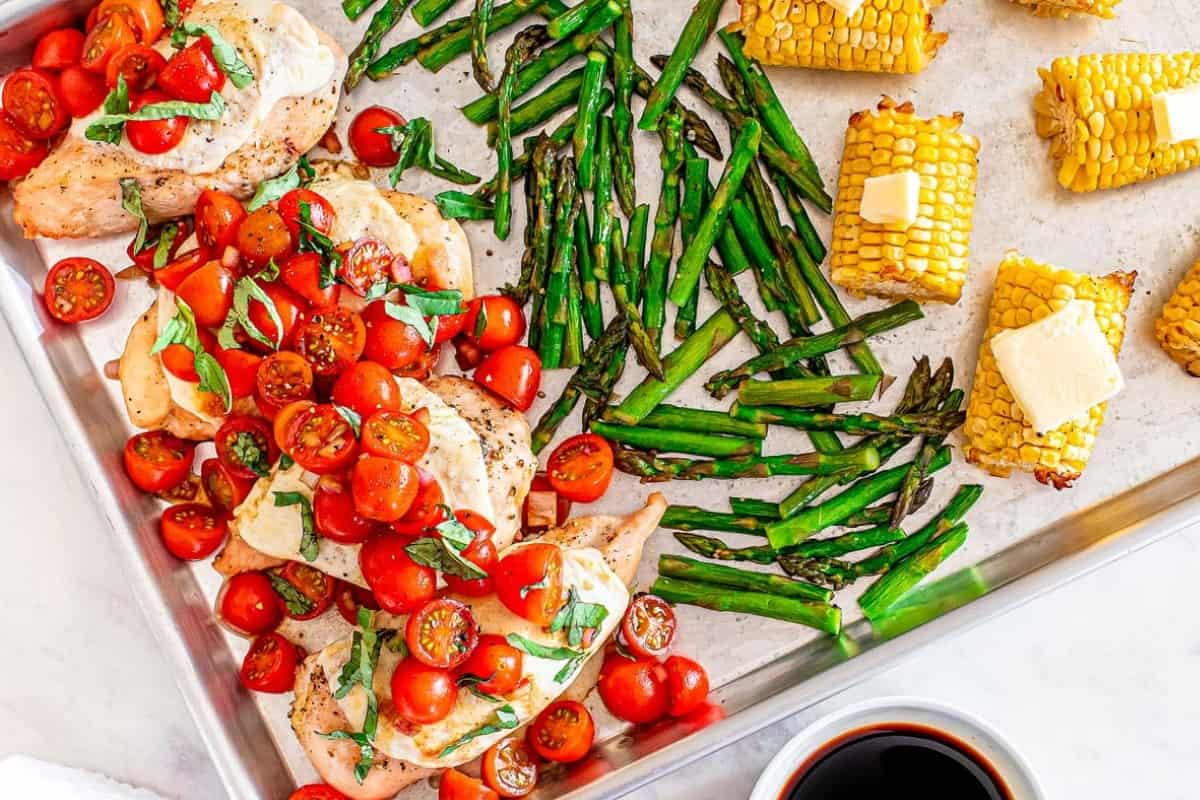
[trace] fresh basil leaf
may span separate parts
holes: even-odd
[[[298,253],[313,252],[321,257],[321,267],[319,279],[320,288],[328,288],[336,282],[337,273],[342,263],[342,256],[337,250],[330,237],[316,228],[312,223],[310,203],[302,200],[299,204],[299,226],[300,230],[297,249]]]
[[[584,652],[561,646],[549,647],[536,642],[516,633],[509,633],[506,638],[509,644],[518,649],[532,656],[549,660],[567,660],[579,658],[586,656]]]
[[[107,141],[114,144],[119,143],[124,124],[131,121],[149,121],[167,119],[180,116],[203,120],[214,121],[220,119],[225,109],[225,103],[220,94],[214,91],[207,103],[197,103],[175,100],[164,101],[145,105],[135,112],[114,113],[108,112],[95,120],[85,131],[85,136],[89,139]]]
[[[566,629],[569,646],[580,647],[586,630],[598,630],[609,614],[603,605],[581,602],[575,587],[570,587],[567,601],[554,617],[549,629],[552,634]]]
[[[294,459],[286,453],[280,455],[279,464],[279,470],[282,471],[290,470],[295,464]]]
[[[366,694],[367,706],[362,733],[368,737],[373,737],[377,731],[378,719],[378,699],[374,690],[374,675],[383,643],[379,633],[374,627],[374,615],[369,609],[359,608],[357,616],[360,629],[355,631],[352,638],[351,654],[339,675],[337,688],[334,694],[334,699],[344,699],[355,686],[361,686]]]
[[[488,324],[488,320],[487,303],[481,301],[478,305],[478,311],[473,332],[474,337],[477,341],[482,339]]]
[[[301,556],[308,562],[312,562],[317,558],[319,551],[319,538],[315,526],[311,502],[307,496],[299,492],[282,492],[274,491],[274,505],[280,508],[299,504],[302,524],[302,534],[299,551]]]
[[[408,658],[409,652],[403,633],[397,630],[389,631],[385,641],[387,648],[392,652],[398,654],[403,658]]]
[[[435,331],[422,313],[414,307],[385,300],[385,312],[389,317],[405,323],[415,330],[428,347],[432,348],[435,340]]]
[[[167,28],[175,28],[178,24],[181,18],[181,14],[178,0],[164,0],[163,4],[164,22]]]
[[[422,537],[406,546],[405,551],[414,562],[439,571],[445,574],[468,580],[485,578],[487,573],[461,555],[461,551],[441,537]]]
[[[273,258],[268,261],[267,265],[254,276],[256,280],[269,283],[277,280],[280,274],[280,268]]]
[[[398,286],[403,293],[407,305],[418,310],[426,317],[461,314],[466,310],[463,301],[463,296],[461,291],[454,289],[431,291],[422,289],[410,284],[402,284]]]
[[[362,418],[357,412],[350,408],[336,404],[334,404],[334,408],[337,412],[351,427],[356,438],[361,437]]]
[[[251,338],[267,347],[278,350],[282,340],[283,324],[277,308],[273,300],[251,276],[240,278],[235,286],[232,305],[229,313],[218,334],[218,342],[224,349],[239,349],[240,345],[236,338],[236,329],[240,326]],[[263,305],[276,331],[276,340],[273,341],[254,324],[249,315],[251,299]]]
[[[255,211],[270,202],[277,201],[290,191],[300,186],[299,165],[294,163],[288,171],[274,178],[261,182],[256,189],[255,194],[246,205],[247,211]]]
[[[532,591],[544,589],[548,588],[550,584],[549,577],[544,574],[541,580],[535,583],[522,586],[519,591],[520,600],[526,599]]]
[[[253,83],[255,77],[249,66],[243,61],[236,48],[225,39],[213,25],[194,23],[183,23],[176,29],[192,37],[206,36],[210,39],[213,59],[237,89],[243,89]]]
[[[142,201],[141,186],[135,178],[121,178],[119,182],[122,196],[122,208],[138,220],[138,227],[131,250],[135,253],[141,253],[145,247],[149,228],[149,223],[143,208]]]
[[[452,544],[460,551],[471,545],[476,538],[476,534],[468,528],[451,513],[447,514],[447,519],[439,524],[435,528],[444,540]]]
[[[355,742],[360,747],[360,758],[355,767],[355,778],[360,785],[365,781],[370,770],[374,765],[374,746],[369,738],[364,733],[354,733],[346,731],[334,731],[327,733],[317,733],[323,738],[331,740],[343,740]]]
[[[450,190],[438,194],[434,198],[443,217],[450,219],[480,221],[494,219],[495,205],[491,202],[462,191]]]
[[[194,352],[194,368],[200,380],[198,386],[200,391],[212,393],[221,398],[226,412],[232,408],[232,392],[228,377],[223,368],[214,356],[200,349],[198,352]]]
[[[109,93],[104,100],[103,107],[105,115],[120,115],[129,111],[129,101],[128,88],[123,75],[118,73],[116,86]],[[123,133],[123,122],[122,124],[102,125],[95,124],[89,125],[85,131],[85,137],[90,140],[103,141],[113,144],[119,144]]]
[[[260,477],[270,477],[270,465],[268,459],[268,453],[259,446],[258,441],[254,435],[248,432],[242,431],[237,434],[231,446],[232,451],[243,465]]]
[[[493,721],[486,724],[466,734],[448,746],[439,754],[438,758],[444,758],[474,739],[508,730],[512,730],[519,726],[519,718],[511,706],[505,705],[495,709]]]
[[[215,357],[205,351],[199,337],[194,315],[187,303],[176,296],[177,313],[167,323],[152,347],[151,354],[158,354],[172,344],[181,344],[193,353],[195,369],[199,378],[199,390],[216,394],[222,399],[226,410],[232,409],[232,394],[227,375]]]
[[[290,615],[295,616],[303,616],[313,611],[316,604],[292,584],[274,571],[267,571],[266,574],[271,585],[275,592],[283,601]]]
[[[555,683],[562,683],[568,679],[577,669],[585,656],[581,656],[568,660],[554,677]]]
[[[315,180],[317,176],[315,168],[311,164],[306,155],[301,155],[297,162],[298,173],[301,179],[301,185],[305,186]]]
[[[174,222],[169,222],[160,229],[154,252],[152,264],[155,270],[160,269],[166,265],[170,256],[173,245],[180,232],[180,226]]]
[[[477,675],[468,673],[464,673],[457,678],[456,685],[461,688],[465,688],[477,697],[486,701],[496,703],[502,702],[502,698],[487,693],[479,689],[479,684],[484,683],[491,680],[495,677],[495,673],[485,679]]]

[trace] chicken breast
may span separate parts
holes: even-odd
[[[350,729],[349,720],[333,697],[325,670],[320,661],[321,653],[306,658],[298,673],[291,716],[292,727],[321,778],[353,800],[386,800],[407,787],[433,774],[433,770],[419,768],[400,760],[377,754],[376,764],[360,785],[353,773],[361,753],[353,742],[328,740],[319,734]],[[587,517],[571,520],[562,527],[548,531],[542,539],[572,549],[597,548],[606,564],[628,586],[633,582],[645,543],[657,528],[668,503],[663,496],[655,492],[648,499],[645,507],[626,517]],[[585,696],[594,686],[598,677],[600,659],[592,658],[563,696]],[[380,617],[380,625],[394,626],[400,620]]]

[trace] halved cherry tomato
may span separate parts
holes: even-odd
[[[48,153],[48,142],[31,139],[19,131],[8,114],[0,111],[0,180],[14,180],[24,176],[44,159]]]
[[[141,92],[149,88],[166,63],[166,59],[157,51],[146,45],[134,44],[123,47],[112,56],[106,69],[106,84],[111,88],[116,88],[118,76],[123,76],[130,91]]]
[[[376,129],[406,124],[405,119],[392,110],[379,106],[371,106],[359,113],[352,122],[349,131],[349,140],[351,148],[359,161],[369,166],[380,167],[394,166],[398,161],[399,157],[392,144],[390,135],[378,133]]]
[[[360,608],[366,608],[375,612],[381,608],[371,591],[347,582],[340,582],[335,595],[335,603],[340,614],[347,622],[353,625],[358,625],[358,612]]]
[[[668,714],[673,717],[682,717],[698,709],[706,702],[709,690],[709,680],[706,672],[702,666],[693,660],[677,655],[673,655],[665,660],[664,667],[667,674]]]
[[[200,249],[194,249],[180,255],[160,269],[154,271],[154,278],[157,283],[170,291],[176,292],[183,281],[207,262],[205,255]]]
[[[435,345],[449,341],[460,335],[465,330],[469,314],[466,305],[461,305],[464,310],[460,313],[440,315],[436,317],[436,326],[434,330],[434,339]],[[426,286],[429,291],[440,291],[441,287]],[[406,279],[398,279],[399,282],[405,282]]]
[[[309,361],[316,375],[336,375],[357,362],[364,350],[366,339],[366,331],[362,318],[356,313],[344,307],[338,306],[326,309],[315,309],[308,314],[306,319],[298,328],[295,339],[295,349]]]
[[[278,633],[272,632],[263,635],[254,640],[244,659],[240,674],[241,683],[248,689],[259,692],[280,694],[290,691],[293,687],[300,656],[295,646]]]
[[[283,579],[304,597],[303,605],[307,610],[288,604],[286,595],[282,597],[284,604],[284,612],[289,618],[301,621],[312,619],[324,613],[333,604],[336,587],[336,579],[323,573],[315,568],[297,561],[290,561],[281,567],[276,567],[271,570],[273,574]]]
[[[212,352],[225,372],[234,398],[251,397],[255,391],[258,371],[263,360],[262,356],[240,349],[229,349],[221,348],[218,344]]]
[[[108,92],[104,78],[77,65],[70,65],[63,69],[59,76],[59,85],[61,94],[69,112],[74,117],[86,116],[98,108],[104,100]]]
[[[438,800],[498,800],[498,796],[494,791],[483,785],[480,780],[470,777],[455,769],[447,769],[443,771],[439,787]]]
[[[364,577],[382,609],[393,614],[409,614],[435,596],[437,586],[436,573],[433,569],[415,563],[405,549],[411,539],[387,532],[372,538],[363,544],[359,554],[359,564]]]
[[[416,470],[412,465],[386,458],[368,455],[363,457],[355,464],[352,475],[352,489],[355,507],[364,517],[384,522],[393,522],[400,519],[411,506],[418,492],[419,480]]]
[[[115,53],[125,46],[137,43],[137,37],[126,16],[119,14],[111,14],[98,19],[97,24],[90,31],[85,38],[79,62],[82,67],[94,73],[104,76],[109,61]]]
[[[123,17],[133,29],[139,42],[149,44],[155,41],[163,31],[165,21],[163,10],[158,0],[102,0],[97,9],[97,20],[102,21],[110,15]]]
[[[364,542],[380,531],[379,524],[364,517],[355,510],[352,493],[348,480],[330,475],[325,475],[319,480],[313,500],[314,521],[318,531],[326,538],[342,544],[358,544]]]
[[[302,215],[302,203],[308,207],[309,223],[313,228],[322,233],[327,234],[331,232],[336,214],[332,204],[318,193],[306,188],[298,188],[288,192],[279,199],[278,208],[292,237],[293,243],[298,245]]]
[[[494,634],[485,634],[479,638],[478,646],[459,670],[460,677],[468,675],[481,679],[474,685],[478,691],[495,696],[505,696],[515,689],[522,679],[523,653],[508,643],[505,637]]]
[[[512,345],[500,349],[488,355],[475,371],[474,378],[478,384],[490,390],[518,410],[525,412],[532,406],[540,385],[541,362],[536,352],[526,346]]]
[[[619,719],[638,724],[652,722],[666,715],[668,706],[667,673],[663,666],[655,660],[649,659],[632,660],[620,654],[614,654],[606,657],[602,666],[598,686],[600,696],[608,710]]]
[[[369,361],[360,361],[341,373],[334,385],[332,399],[335,404],[352,409],[365,421],[378,412],[396,414],[401,407],[400,391],[392,374],[380,364]],[[370,450],[364,425],[364,448]],[[390,455],[387,453],[375,453],[379,455]]]
[[[32,67],[39,69],[60,70],[78,63],[82,54],[85,34],[75,28],[62,28],[43,35],[36,45],[32,59]]]
[[[314,379],[311,367],[303,357],[291,351],[279,351],[265,357],[258,368],[256,376],[256,396],[260,410],[273,420],[281,409],[292,403],[313,398],[314,394]],[[276,441],[280,438],[277,432]]]
[[[168,94],[176,99],[198,103],[208,103],[213,92],[220,92],[225,82],[225,75],[217,65],[213,56],[211,40],[204,35],[173,55],[159,73],[157,84]]]
[[[159,242],[166,225],[155,225],[151,227],[141,251],[134,252],[135,237],[126,248],[126,253],[135,264],[148,272],[155,272],[154,261]],[[183,219],[174,222],[175,232],[166,248],[166,262],[163,269],[175,258],[182,244],[190,235],[192,228],[190,219]]]
[[[234,287],[236,279],[233,273],[216,260],[208,262],[193,272],[178,285],[177,294],[191,309],[199,326],[213,328],[221,326],[232,307]]]
[[[365,418],[362,428],[362,442],[364,450],[376,456],[414,463],[423,456],[428,449],[430,441],[429,430],[412,416],[399,411],[381,411]]]
[[[391,678],[391,686],[395,712],[404,720],[415,725],[429,725],[444,719],[453,708],[457,698],[458,691],[452,672],[428,666],[410,656],[399,663]]]
[[[623,619],[621,631],[623,640],[628,649],[638,657],[653,659],[661,658],[668,653],[674,640],[677,627],[676,617],[670,605],[655,595],[640,593],[635,596],[627,609]]]
[[[268,204],[261,207],[250,213],[238,228],[236,245],[240,254],[251,266],[259,268],[266,266],[271,259],[280,262],[294,251],[292,238],[284,219],[276,208]]]
[[[483,758],[483,776],[486,783],[501,797],[510,798],[523,797],[532,792],[536,785],[539,773],[539,767],[524,739],[518,736],[513,736],[502,740],[489,748]]]
[[[588,433],[574,436],[566,440],[553,451],[547,466],[548,479],[556,491],[574,502],[587,503],[597,500],[604,494],[611,482],[614,468],[614,454],[608,442],[597,435]]]
[[[444,578],[450,591],[459,594],[470,597],[482,597],[492,593],[494,584],[492,576],[499,562],[498,551],[492,539],[495,529],[491,522],[481,515],[466,509],[461,509],[455,512],[455,518],[476,535],[472,542],[462,550],[462,556],[486,573],[488,577],[478,578],[464,578],[445,573]]]
[[[264,292],[270,299],[282,324],[282,332],[276,331],[276,326],[265,304],[254,298],[250,299],[247,315],[251,323],[272,342],[279,342],[281,347],[289,346],[295,331],[301,320],[306,306],[305,301],[284,285],[278,282],[272,282],[261,285]],[[267,350],[266,346],[251,338],[250,345],[257,349]]]
[[[296,463],[308,471],[323,475],[341,472],[347,468],[357,455],[358,444],[351,426],[331,405],[302,402],[290,405],[281,411],[275,422],[275,434],[282,450],[292,457]],[[357,492],[355,496],[357,507]]]
[[[205,459],[201,466],[201,483],[211,504],[220,511],[231,511],[244,502],[256,480],[233,474],[217,457]]]
[[[195,354],[187,347],[181,344],[171,344],[162,351],[160,356],[164,367],[175,376],[185,381],[198,383],[200,379],[195,369]],[[208,330],[201,328],[197,332],[200,343],[205,352],[212,353],[216,346],[216,338]]]
[[[13,71],[4,82],[2,92],[3,107],[19,130],[31,139],[47,139],[66,128],[71,123],[69,110],[52,75],[28,68]]]
[[[219,617],[241,635],[256,636],[274,630],[283,619],[283,606],[265,573],[253,571],[240,573],[229,578],[222,588],[217,601]]]
[[[208,506],[192,502],[170,506],[163,514],[160,523],[160,532],[167,550],[178,558],[185,560],[202,560],[215,552],[224,539],[227,531],[227,521],[224,515]]]
[[[563,602],[563,558],[561,549],[555,545],[538,542],[512,549],[500,561],[493,575],[497,596],[510,611],[537,625],[549,626]]]
[[[504,295],[488,295],[470,300],[464,331],[466,336],[480,348],[488,352],[519,343],[525,334],[526,322],[522,309],[515,301]]]
[[[181,141],[186,133],[189,122],[187,116],[177,116],[164,119],[126,122],[125,133],[130,145],[140,152],[150,154],[159,154],[171,150]],[[159,103],[169,100],[168,96],[154,88],[139,95],[131,101],[131,111],[137,111],[147,105]]]
[[[219,190],[207,189],[200,193],[194,214],[198,239],[202,247],[213,256],[219,257],[226,247],[236,244],[238,226],[246,218],[247,213],[239,201],[229,194]]]
[[[285,285],[316,308],[326,308],[337,304],[340,294],[340,284],[333,283],[327,287],[321,287],[322,260],[319,254],[310,252],[292,255],[280,264],[280,277]]]
[[[76,323],[97,318],[109,308],[115,296],[115,282],[111,273],[101,264],[93,259],[82,257],[70,257],[57,262],[48,273],[45,281],[43,298],[47,309],[51,316],[64,323]]]
[[[350,290],[361,296],[365,296],[374,285],[392,279],[394,255],[385,243],[374,237],[366,236],[351,243],[345,243],[338,248],[342,256],[342,262],[337,273]]]
[[[527,739],[536,753],[544,759],[559,763],[570,763],[582,759],[591,747],[596,732],[592,716],[583,705],[574,701],[566,700],[553,703],[541,712],[530,727]]]
[[[442,669],[455,669],[469,658],[478,643],[478,627],[470,608],[462,602],[449,598],[439,598],[428,602],[408,617],[405,629],[405,639],[410,655],[425,665]]]
[[[419,487],[416,499],[402,518],[391,525],[392,529],[399,534],[409,536],[420,536],[428,529],[438,525],[446,519],[444,508],[445,498],[440,485],[435,475],[417,466]]]
[[[257,417],[238,415],[228,418],[218,430],[214,438],[217,456],[232,475],[250,479],[267,475],[278,455],[271,429],[265,421]]]
[[[364,309],[362,317],[365,327],[366,337],[363,355],[401,376],[422,380],[428,377],[436,358],[436,351],[430,348],[415,328],[388,315],[384,301],[377,301],[370,304]]]
[[[124,466],[132,482],[141,490],[150,493],[167,491],[183,482],[190,472],[195,448],[194,444],[181,439],[163,430],[154,430],[133,435],[126,443],[123,453]]]
[[[530,490],[526,498],[523,511],[523,530],[531,532],[541,531],[556,525],[562,525],[569,516],[573,504],[570,500],[557,492],[550,483],[545,473],[537,473],[532,481]]]
[[[348,800],[345,795],[333,788],[325,784],[309,784],[298,789],[293,794],[289,796],[288,800]]]

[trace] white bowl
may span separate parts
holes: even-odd
[[[843,708],[813,723],[788,742],[767,766],[755,785],[749,800],[778,800],[799,766],[823,746],[844,733],[863,727],[891,723],[907,723],[927,726],[945,732],[969,745],[992,766],[994,770],[1004,781],[1013,800],[1044,800],[1044,795],[1027,762],[990,725],[963,711],[926,699],[911,697],[888,697],[866,701]]]

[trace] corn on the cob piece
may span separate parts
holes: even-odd
[[[1075,14],[1085,14],[1092,15],[1106,19],[1112,19],[1115,15],[1115,8],[1122,0],[1012,0],[1020,5],[1030,8],[1036,16],[1065,18]]]
[[[1168,301],[1155,325],[1156,338],[1166,353],[1194,376],[1200,376],[1200,261],[1190,270]]]
[[[831,261],[832,280],[853,293],[954,303],[958,301],[967,273],[969,236],[972,231],[979,139],[961,131],[962,114],[925,119],[915,116],[911,103],[898,104],[886,96],[876,112],[864,111],[851,116],[847,132],[836,201]],[[911,226],[871,223],[860,216],[865,179],[906,170],[916,171],[921,179],[919,219]]]
[[[1156,145],[1152,105],[1153,95],[1200,82],[1200,53],[1186,52],[1175,54],[1121,53],[1057,58],[1048,69],[1038,69],[1044,85],[1034,100],[1038,135],[1051,141],[1051,157],[1059,164],[1058,179],[1062,186],[1077,192],[1116,187],[1172,174],[1200,165],[1200,139],[1172,145]]]
[[[1086,420],[1069,422],[1052,431],[1038,433],[1027,424],[999,370],[989,342],[1002,330],[1023,327],[1061,308],[1071,300],[1089,300],[1095,304],[1096,319],[1115,354],[1119,353],[1126,327],[1126,314],[1137,272],[1117,272],[1099,278],[1039,263],[1011,251],[1000,265],[988,317],[988,325],[980,351],[964,429],[966,441],[966,458],[992,474],[1006,478],[1014,468],[1033,473],[1038,481],[1063,490],[1082,474],[1105,416],[1105,402],[1091,408]],[[1056,376],[1046,375],[1048,381],[1056,380]]]
[[[741,0],[741,18],[739,26],[746,38],[746,53],[764,64],[867,72],[916,73],[922,71],[949,37],[947,33],[933,31],[932,9],[944,0],[869,0],[849,18],[821,0]]]

